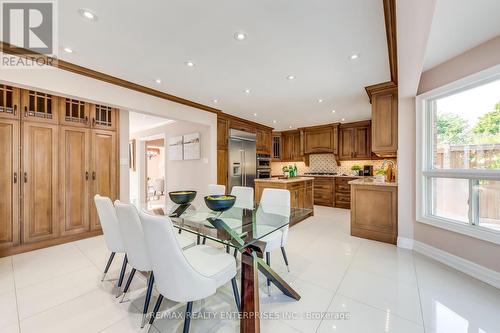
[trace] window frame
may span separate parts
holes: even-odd
[[[480,180],[493,180],[500,181],[500,170],[468,169],[434,169],[433,164],[433,130],[432,125],[435,108],[433,102],[437,99],[456,94],[500,79],[500,65],[498,65],[416,96],[416,206],[416,218],[417,222],[426,224],[494,243],[500,245],[500,232],[495,230],[478,225],[478,208],[475,204],[478,195],[471,189],[473,182]],[[436,216],[431,214],[432,206],[432,178],[455,178],[469,180],[469,200],[470,204],[469,211],[469,224],[461,223],[454,220]]]

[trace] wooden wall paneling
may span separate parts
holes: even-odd
[[[23,182],[23,211],[22,216],[23,242],[27,243],[51,239],[59,236],[59,227],[58,210],[59,206],[58,187],[58,126],[39,122],[24,122],[22,142],[23,150],[23,174],[20,178]]]
[[[228,150],[226,149],[220,149],[218,150],[217,151],[217,184],[224,185],[228,186],[227,185],[228,181],[227,182],[228,176]]]
[[[59,166],[60,170],[60,188],[59,192],[61,204],[60,207],[60,218],[61,234],[65,236],[83,232],[89,231],[89,214],[90,210],[89,201],[89,191],[91,174],[90,173],[90,129],[70,127],[60,127],[60,162]]]
[[[117,179],[118,172],[117,153],[117,136],[114,131],[98,130],[91,130],[91,166],[90,170],[91,188],[91,196],[89,199],[91,207],[90,212],[90,230],[97,230],[101,228],[97,214],[93,198],[97,194],[104,196],[110,197],[113,201],[117,199],[118,190]]]
[[[19,244],[20,240],[19,208],[19,185],[20,181],[19,170],[19,162],[20,158],[19,141],[19,121],[11,119],[4,119],[0,118],[0,190],[3,198],[0,201],[0,249],[8,248]]]
[[[218,117],[217,122],[217,148],[220,149],[228,149],[229,129],[229,123],[226,119]]]

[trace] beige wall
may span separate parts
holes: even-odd
[[[433,227],[419,222],[415,222],[414,227],[414,239],[473,262],[496,271],[500,273],[500,246],[495,244],[439,228]],[[419,86],[418,93],[420,94],[473,74],[493,66],[500,64],[500,36],[499,36],[476,47],[446,62],[427,71],[422,74]],[[408,123],[404,130],[414,130],[414,124]],[[414,114],[414,106],[413,109],[413,119],[415,119]],[[415,146],[415,140],[412,145]]]
[[[131,137],[136,139],[139,146],[143,146],[140,142],[145,138],[158,135],[163,135],[165,139],[165,171],[166,175],[165,180],[166,191],[181,190],[196,190],[198,193],[195,203],[200,203],[207,192],[208,185],[212,183],[216,183],[216,170],[214,169],[216,161],[216,151],[211,149],[211,128],[205,125],[184,121],[176,121],[176,122],[131,134]],[[171,161],[168,157],[168,148],[169,138],[190,133],[200,133],[201,145],[201,158],[198,160],[191,160]],[[143,158],[143,150],[137,148],[137,164],[139,168],[144,167],[144,163],[139,163]],[[139,175],[137,181],[142,182],[143,176]],[[139,195],[141,202],[145,200],[144,195]],[[143,183],[140,183],[136,188],[143,188]],[[137,170],[141,175],[141,170]]]

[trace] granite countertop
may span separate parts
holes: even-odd
[[[362,176],[346,175],[306,175],[303,177],[328,177],[332,178],[336,177],[345,178],[363,178],[366,176]]]
[[[271,183],[283,183],[283,184],[296,182],[300,182],[310,180],[314,180],[314,177],[310,177],[298,176],[299,177],[283,178],[271,178],[257,179],[253,180],[256,182]]]
[[[379,186],[387,186],[396,187],[398,186],[397,182],[376,182],[374,178],[372,177],[365,177],[365,178],[353,180],[348,182],[351,185],[360,185]]]

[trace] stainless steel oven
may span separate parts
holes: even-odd
[[[257,159],[257,169],[262,168],[270,168],[271,166],[271,156],[268,154],[257,154],[256,161]]]
[[[271,169],[266,169],[262,168],[264,169],[257,169],[256,175],[258,179],[267,178],[271,178]]]

